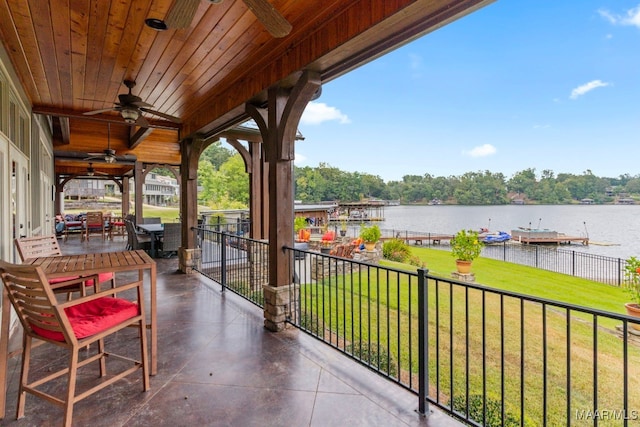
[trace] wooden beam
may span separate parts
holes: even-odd
[[[61,141],[63,145],[68,145],[70,142],[70,135],[69,118],[67,117],[58,117],[60,127],[61,135]]]
[[[145,127],[141,127],[136,131],[135,127],[131,127],[130,134],[129,143],[128,145],[129,149],[133,149],[143,142],[146,137],[150,135],[153,130],[152,128]]]

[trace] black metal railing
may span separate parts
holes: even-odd
[[[640,421],[640,335],[639,324],[631,317],[490,288],[480,285],[430,275],[427,270],[407,271],[383,267],[363,261],[358,254],[349,259],[293,248],[285,248],[286,255],[293,259],[290,272],[296,284],[291,287],[289,322],[386,378],[416,393],[419,413],[427,414],[429,403],[470,425],[629,425]],[[198,269],[227,288],[262,306],[260,285],[267,283],[268,261],[266,243],[223,233],[200,229],[201,265]]]
[[[418,394],[419,411],[425,414],[427,402],[471,425],[552,425],[595,424],[606,417],[640,419],[640,333],[630,328],[634,320],[625,316],[489,288],[479,285],[429,275],[427,270],[403,271],[298,249],[292,272],[297,279],[290,322],[388,379]]]
[[[511,242],[504,242],[495,244],[485,245],[480,256],[484,257],[524,265],[613,285],[620,286],[623,282],[626,263],[624,259],[592,254],[584,252],[560,248],[556,245],[523,244]],[[429,247],[435,249],[450,250],[449,239],[450,234],[389,229],[381,229],[383,238],[397,238],[412,244]]]
[[[214,231],[215,226],[195,228],[197,249],[199,250],[198,259],[194,264],[194,269],[204,275],[221,284],[224,292],[227,288],[262,308],[264,302],[262,285],[268,282],[268,243],[243,237],[223,231]]]

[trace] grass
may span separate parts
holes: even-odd
[[[477,290],[432,279],[429,290],[429,366],[431,395],[446,405],[451,397],[465,396],[468,381],[470,395],[482,393],[485,388],[489,397],[500,400],[503,395],[506,410],[524,420],[526,425],[565,425],[570,421],[579,425],[571,414],[578,410],[592,410],[597,388],[599,408],[613,410],[623,408],[624,355],[627,359],[629,398],[629,408],[640,408],[640,350],[637,344],[630,343],[627,350],[614,329],[621,322],[599,317],[596,327],[592,316],[534,302],[521,302],[520,298],[504,297],[490,290]],[[301,309],[313,315],[337,342],[372,342],[389,351],[405,376],[415,376],[417,369],[417,284],[402,274],[385,275],[372,268],[350,274],[329,276],[320,282],[301,286]],[[619,288],[569,276],[489,259],[477,259],[473,265],[476,281],[491,287],[597,309],[621,313],[628,298]],[[455,268],[455,261],[448,251],[412,247],[412,252],[426,262],[430,273],[447,279]],[[383,261],[382,264],[415,272],[415,267]],[[519,397],[523,387],[525,400]]]

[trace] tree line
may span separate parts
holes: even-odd
[[[318,167],[294,167],[295,199],[305,203],[314,203],[331,200],[348,201],[358,201],[364,198],[375,198],[399,201],[403,204],[424,204],[437,200],[443,203],[471,205],[510,204],[516,199],[529,203],[550,204],[565,204],[576,203],[586,199],[592,199],[594,203],[615,203],[619,198],[640,197],[640,175],[633,176],[625,174],[615,178],[597,177],[589,169],[581,174],[555,173],[550,170],[543,170],[539,175],[533,167],[517,172],[508,178],[504,174],[487,171],[469,172],[459,176],[405,175],[402,180],[385,182],[380,176],[368,173],[344,171],[321,162]],[[248,206],[249,196],[248,178],[241,156],[234,151],[222,147],[220,143],[214,143],[203,152],[198,171],[200,202],[214,209],[240,208]]]

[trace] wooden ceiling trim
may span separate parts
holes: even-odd
[[[26,93],[31,102],[34,100],[41,100],[45,102],[51,102],[52,98],[48,92],[43,93],[39,92],[39,87],[47,87],[46,75],[44,69],[44,65],[41,58],[37,54],[39,53],[38,46],[34,43],[35,37],[34,30],[28,5],[25,3],[7,5],[5,1],[1,4],[6,10],[1,13],[3,22],[3,28],[11,28],[11,34],[3,34],[9,46],[13,63],[24,87]],[[30,64],[28,60],[36,52],[36,64]],[[20,56],[16,60],[16,54]]]
[[[83,115],[83,113],[73,110],[58,108],[54,108],[43,105],[35,105],[31,108],[33,113],[57,117],[64,116],[70,117],[79,120],[91,122],[108,122],[123,126],[131,126],[122,120],[121,115],[105,113],[89,116]],[[148,119],[149,127],[159,129],[166,129],[177,130],[181,128],[180,124],[175,123],[165,120],[160,120]]]
[[[102,108],[102,101],[98,96],[97,87],[99,84],[99,75],[102,64],[101,57],[103,53],[104,42],[106,36],[108,20],[103,18],[109,14],[110,1],[91,0],[91,6],[89,14],[86,18],[89,23],[87,26],[88,32],[84,37],[88,40],[86,62],[86,73],[81,76],[73,76],[84,79],[85,92],[83,97],[84,107],[86,111],[96,108]],[[99,105],[96,101],[100,102]]]
[[[207,46],[208,39],[201,43],[197,58],[202,60],[197,63],[190,63],[187,67],[183,67],[180,73],[184,85],[191,87],[194,94],[200,94],[205,93],[207,83],[214,85],[220,81],[220,75],[233,68],[234,62],[226,63],[230,61],[237,60],[239,56],[248,57],[252,48],[247,48],[261,37],[261,29],[251,25],[248,31],[244,29],[244,23],[251,23],[254,18],[246,8],[242,8],[234,4],[229,9],[219,24],[223,33],[213,32],[211,41],[215,45]],[[175,114],[181,110],[183,116],[188,114],[189,105],[181,98],[179,93],[172,93],[164,102],[163,107]],[[209,74],[212,69],[216,70],[214,74]]]
[[[146,83],[145,89],[141,94],[147,102],[153,104],[157,108],[164,109],[167,113],[180,115],[174,111],[170,112],[166,109],[164,101],[160,101],[166,92],[172,93],[174,89],[180,87],[181,82],[176,82],[174,77],[183,72],[185,65],[190,66],[194,59],[194,54],[199,50],[204,49],[203,44],[207,46],[223,37],[218,29],[220,20],[226,10],[222,8],[212,7],[206,10],[203,18],[199,20],[200,16],[197,12],[191,26],[184,30],[175,30],[169,48],[164,51],[157,65],[165,71],[162,75],[158,74],[149,78]],[[211,27],[209,23],[210,18],[217,23]],[[177,43],[181,45],[174,49],[170,47]],[[201,2],[201,6],[207,7],[208,2]],[[175,55],[172,50],[178,50]],[[204,42],[199,41],[204,38]]]
[[[86,36],[88,29],[89,3],[84,0],[70,0],[70,14],[71,63],[71,68],[72,72],[71,76],[72,82],[73,99],[67,100],[66,104],[69,108],[73,108],[73,101],[85,98],[85,82],[84,78],[86,71],[86,65],[85,60],[88,48]]]
[[[217,93],[214,99],[192,99],[192,105],[189,110],[190,114],[185,113],[184,135],[189,135],[193,132],[205,131],[214,119],[238,106],[234,104],[239,99],[250,99],[268,87],[272,81],[282,80],[298,70],[302,69],[320,55],[327,54],[338,47],[346,41],[360,34],[363,27],[358,23],[361,16],[362,10],[371,10],[370,22],[379,22],[411,3],[411,0],[398,0],[393,3],[393,8],[389,7],[384,9],[370,9],[370,2],[363,0],[355,0],[343,7],[338,15],[331,11],[334,19],[328,20],[314,32],[308,32],[307,36],[295,45],[288,46],[288,50],[273,51],[268,56],[270,60],[266,58],[253,64],[247,69],[243,75],[231,84],[225,81],[220,87],[228,87],[221,93]]]
[[[48,16],[42,16],[45,14],[40,12],[34,13],[34,17],[43,17],[39,23],[34,23],[36,29],[36,33],[39,38],[38,43],[45,52],[52,52],[52,55],[47,55],[54,61],[55,67],[50,69],[47,65],[47,70],[55,70],[56,75],[56,79],[48,78],[49,82],[56,82],[49,85],[52,97],[66,101],[70,106],[73,100],[73,95],[71,83],[72,74],[71,69],[71,60],[70,56],[71,48],[70,32],[68,30],[70,23],[70,18],[68,14],[63,12],[67,9],[61,7],[59,12],[57,9],[59,3],[63,2],[58,0],[51,2],[38,2],[35,6],[47,12]],[[69,4],[65,0],[64,5]],[[56,9],[56,13],[52,12]]]

